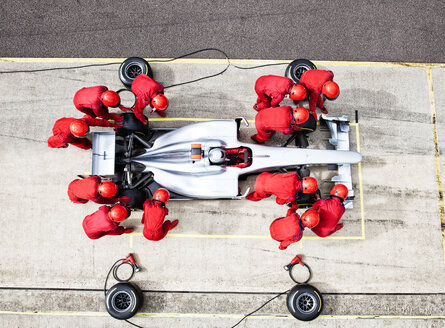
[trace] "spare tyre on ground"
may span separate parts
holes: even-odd
[[[296,319],[304,321],[310,321],[318,317],[322,310],[323,306],[323,302],[321,294],[316,288],[308,284],[298,284],[288,293],[287,300],[287,306],[290,312]]]
[[[105,304],[107,310],[110,315],[115,318],[120,320],[124,320],[128,319],[132,317],[136,314],[140,307],[142,303],[142,296],[140,291],[135,286],[130,283],[118,283],[110,288],[106,293]]]

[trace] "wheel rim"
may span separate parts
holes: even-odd
[[[129,293],[124,291],[122,291],[115,294],[112,299],[111,304],[114,310],[118,312],[123,312],[127,310],[130,307],[131,303],[131,297]]]
[[[309,68],[305,66],[298,66],[294,68],[293,72],[295,76],[299,79],[301,78],[302,74],[306,71],[310,69],[311,68]]]
[[[134,79],[135,78],[139,75],[142,74],[142,68],[140,65],[136,64],[129,64],[128,68],[127,69],[127,74],[130,78]]]
[[[309,313],[313,312],[316,306],[317,302],[313,295],[310,294],[306,292],[304,293],[303,293],[297,298],[296,303],[297,308],[303,313]]]

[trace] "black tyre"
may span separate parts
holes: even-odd
[[[312,286],[308,284],[299,284],[294,287],[289,293],[287,297],[287,306],[290,312],[296,319],[304,321],[310,321],[318,317],[322,310],[323,306],[323,302],[322,297],[320,293],[317,289]]]
[[[133,81],[137,76],[141,74],[145,74],[152,78],[153,78],[153,74],[150,66],[146,60],[142,58],[138,57],[130,57],[121,64],[119,68],[119,77],[122,83],[128,88],[130,88]]]
[[[117,319],[123,320],[128,319],[135,315],[139,309],[142,303],[142,296],[140,291],[134,286],[130,283],[118,283],[110,288],[106,293],[105,304],[107,310],[109,314],[113,317]]]
[[[124,121],[118,123],[122,123],[122,127],[118,128],[117,133],[118,135],[125,136],[135,132],[142,133],[140,134],[146,135],[148,131],[148,122],[146,126],[138,119],[136,117],[134,113],[130,112],[122,114],[122,116],[124,117]]]
[[[305,71],[313,69],[316,69],[316,66],[311,61],[304,59],[297,59],[293,61],[287,66],[285,73],[285,76],[292,79],[295,83],[299,83],[300,78]]]

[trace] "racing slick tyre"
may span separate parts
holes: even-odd
[[[152,78],[153,78],[153,74],[150,66],[146,60],[142,58],[138,57],[130,57],[125,60],[119,67],[119,78],[124,85],[128,88],[130,88],[133,81],[137,76],[141,74],[145,74]]]
[[[290,312],[296,319],[304,321],[310,321],[318,317],[322,311],[323,305],[323,301],[320,293],[317,289],[312,286],[308,284],[298,284],[288,293],[287,300],[287,306]]]
[[[308,70],[315,69],[316,69],[316,66],[311,61],[304,59],[297,59],[293,61],[287,66],[285,73],[285,77],[291,78],[295,83],[299,83],[299,81],[303,73]]]
[[[110,315],[116,319],[123,320],[129,319],[135,315],[139,309],[142,303],[142,294],[135,286],[130,283],[118,283],[110,288],[106,293],[105,304],[107,310]]]
[[[135,132],[140,133],[144,135],[146,135],[149,129],[148,126],[148,122],[146,126],[138,119],[136,117],[133,112],[130,112],[126,113],[121,114],[124,118],[125,119],[121,122],[123,126],[117,129],[117,134],[122,136],[126,136],[130,134]]]

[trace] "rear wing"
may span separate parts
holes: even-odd
[[[331,135],[329,142],[337,150],[342,150],[349,151],[350,146],[349,141],[349,132],[350,130],[348,117],[344,115],[340,117],[332,117],[322,114],[321,117],[326,124],[330,131]],[[344,203],[346,209],[353,209],[354,192],[352,185],[351,164],[338,164],[337,167],[338,175],[333,177],[331,180],[336,184],[344,184],[348,189],[348,196]]]
[[[106,132],[95,132],[93,135],[93,143],[92,170],[92,175],[105,176],[115,175],[115,131],[108,131]]]

